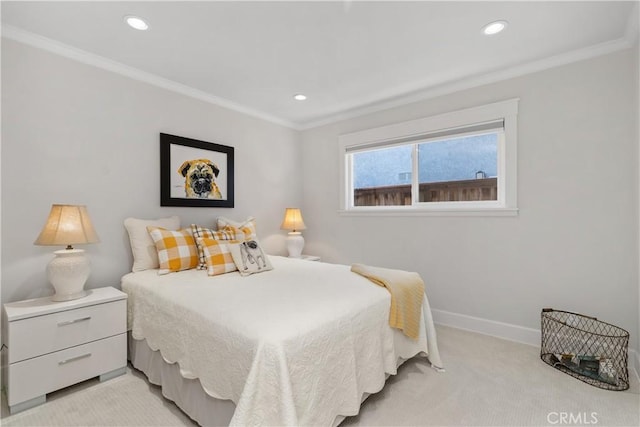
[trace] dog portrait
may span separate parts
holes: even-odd
[[[240,251],[242,259],[242,264],[244,271],[249,270],[249,264],[255,264],[258,270],[260,270],[267,267],[265,256],[258,244],[255,240],[251,240],[240,243]]]
[[[234,207],[234,147],[160,133],[160,152],[161,206],[216,207]]]
[[[208,159],[194,159],[184,161],[177,172],[185,178],[185,194],[187,198],[210,199],[222,199],[222,195],[215,181],[218,176],[220,171],[217,165]]]

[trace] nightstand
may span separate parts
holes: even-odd
[[[73,301],[55,302],[48,297],[4,304],[4,341],[7,346],[7,373],[5,381],[10,412],[15,413],[45,402],[48,393],[97,376],[103,381],[125,373],[127,362],[126,307],[126,294],[112,287],[89,289],[87,296]]]
[[[302,254],[301,259],[309,261],[321,261],[321,257],[317,256],[309,255],[303,255]]]

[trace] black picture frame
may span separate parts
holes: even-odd
[[[234,208],[234,148],[229,146],[173,135],[160,133],[160,180],[161,206],[202,207],[213,207]]]

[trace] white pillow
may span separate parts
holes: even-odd
[[[148,220],[133,218],[125,218],[124,225],[128,233],[134,261],[133,260],[132,272],[137,272],[146,270],[159,268],[159,261],[155,245],[147,229],[148,226],[159,227],[174,231],[180,229],[180,219],[177,215],[172,217]]]
[[[270,262],[268,255],[265,254],[257,240],[248,240],[238,243],[229,243],[227,244],[234,262],[242,277],[257,273],[272,270],[273,268]]]
[[[255,218],[252,216],[248,217],[246,220],[238,222],[239,221],[232,220],[225,217],[221,216],[217,217],[217,225],[218,229],[222,229],[226,226],[230,226],[232,227],[239,228],[246,225],[252,221],[255,221]]]

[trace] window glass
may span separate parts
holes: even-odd
[[[351,153],[353,184],[353,206],[399,206],[412,205],[412,180],[413,172],[412,151],[417,149],[418,203],[486,201],[496,201],[498,197],[498,143],[502,130],[489,133],[452,137],[424,142],[410,143],[388,147],[376,148]]]
[[[355,206],[394,206],[411,205],[411,181],[412,159],[412,145],[403,145],[352,153],[354,207]]]
[[[466,136],[426,142],[418,144],[418,166],[419,202],[441,202],[464,201],[497,200],[497,182],[498,144],[499,132],[487,134]]]

